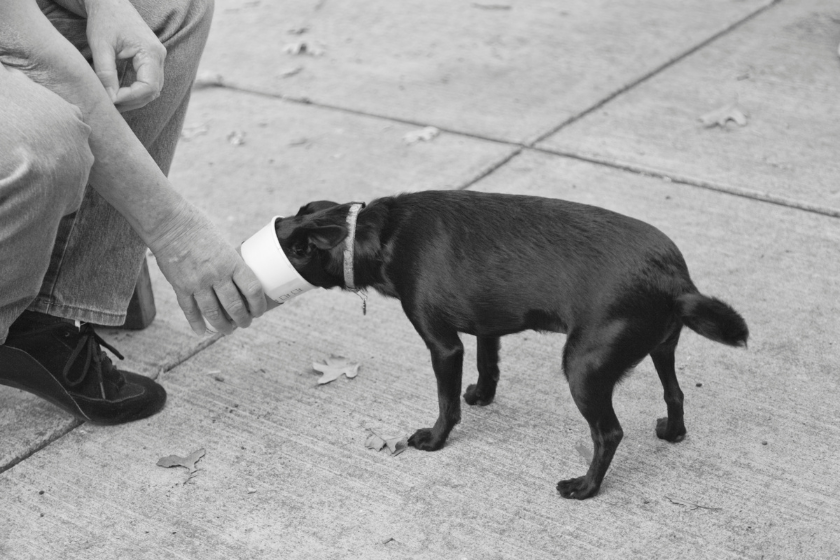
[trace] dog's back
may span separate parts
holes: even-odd
[[[424,306],[434,302],[459,331],[475,334],[506,334],[526,329],[548,330],[565,332],[575,323],[588,319],[594,312],[591,301],[612,301],[618,306],[625,297],[638,306],[640,297],[673,302],[678,295],[694,290],[683,257],[667,236],[649,224],[601,208],[554,199],[514,195],[458,191],[424,191],[380,200],[388,206],[390,221],[397,225],[383,245],[392,256],[387,272],[390,279]]]

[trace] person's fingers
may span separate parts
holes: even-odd
[[[223,310],[213,289],[206,289],[195,293],[193,296],[205,320],[212,326],[215,331],[221,332],[226,335],[232,334],[234,326],[230,321]]]
[[[221,285],[214,286],[215,293],[224,311],[237,326],[244,328],[250,326],[252,318],[246,303],[236,286],[231,282],[227,282]]]
[[[197,335],[202,336],[206,333],[206,326],[202,316],[202,314],[195,300],[191,295],[182,294],[176,292],[177,301],[192,329]]]
[[[242,264],[235,269],[233,279],[239,292],[245,297],[252,318],[257,318],[266,312],[267,308],[266,296],[258,279],[247,265]]]
[[[115,52],[112,46],[104,42],[101,42],[91,45],[91,49],[95,73],[106,90],[111,100],[114,101],[119,87],[119,78],[116,66]]]
[[[164,65],[166,53],[166,48],[161,45],[142,49],[125,49],[119,53],[119,58],[131,58],[137,79],[133,83],[126,87],[119,88],[114,99],[114,103],[121,112],[137,109],[144,106],[158,97],[162,90],[164,83]]]

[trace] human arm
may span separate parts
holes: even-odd
[[[121,213],[154,253],[161,269],[175,290],[179,302],[193,329],[201,335],[205,331],[204,318],[217,330],[227,333],[232,331],[233,325],[246,326],[266,310],[265,298],[257,279],[208,219],[171,188],[166,178],[119,114],[95,73],[77,50],[58,33],[40,11],[33,0],[3,0],[0,4],[0,61],[5,67],[20,70],[37,83],[51,90],[81,110],[84,120],[91,128],[89,144],[95,158],[89,181],[92,187]]]

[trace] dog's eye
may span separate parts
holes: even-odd
[[[309,254],[309,247],[302,247],[298,246],[298,247],[293,248],[292,253],[293,251],[294,256],[299,257],[303,257]]]

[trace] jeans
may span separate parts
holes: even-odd
[[[93,158],[88,145],[89,127],[83,122],[80,110],[26,77],[0,69],[0,345],[6,338],[9,325],[26,309],[63,318],[112,326],[122,325],[147,248],[121,215],[86,184]],[[212,0],[132,0],[132,4],[167,49],[162,95],[144,107],[122,115],[164,173],[168,172],[182,127],[193,82],[210,27],[213,9]],[[86,21],[47,0],[38,0],[39,7],[61,34],[92,62],[85,31]],[[130,61],[118,62],[121,85],[130,85],[136,79]]]

